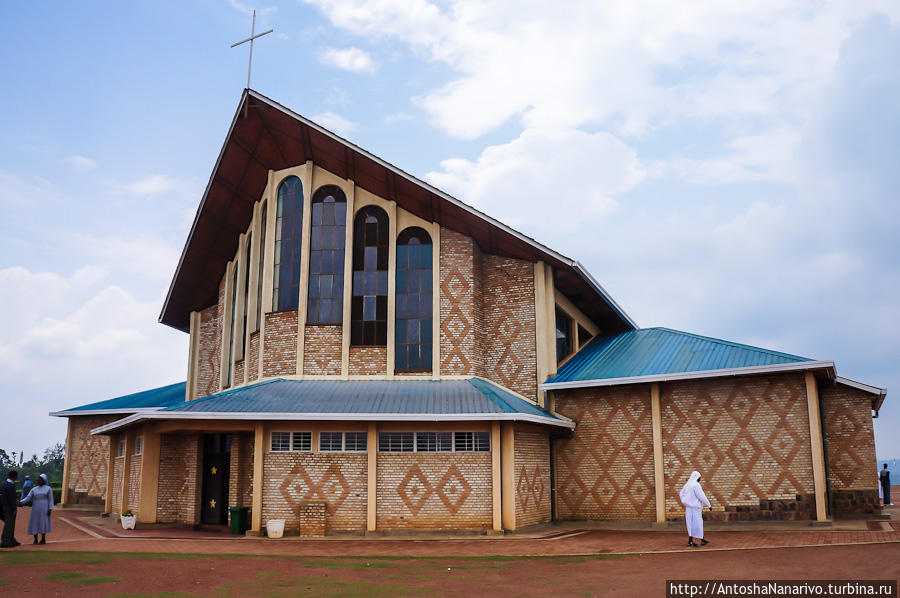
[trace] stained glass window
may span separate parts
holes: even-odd
[[[397,244],[396,287],[395,344],[395,371],[431,371],[433,338],[432,330],[433,314],[432,264],[433,252],[432,240],[428,233],[421,228],[411,226],[400,233]]]
[[[303,200],[302,183],[298,177],[292,176],[285,179],[279,187],[278,193],[276,219],[275,256],[273,279],[273,310],[283,311],[297,309],[299,298],[300,272],[302,237],[302,208]]]
[[[346,214],[346,196],[337,186],[329,185],[318,189],[312,199],[312,220],[310,246],[309,286],[307,324],[341,324],[343,317],[343,293]]]
[[[351,308],[351,345],[387,345],[387,317],[389,226],[388,216],[384,210],[375,206],[367,206],[359,210],[354,220],[352,301]]]

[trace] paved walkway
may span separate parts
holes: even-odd
[[[900,543],[900,509],[894,507],[885,510],[894,516],[894,521],[846,521],[827,528],[819,528],[793,523],[789,524],[731,527],[720,525],[707,527],[708,547],[693,549],[686,547],[686,533],[675,529],[655,530],[637,527],[605,529],[586,529],[574,523],[550,527],[538,532],[492,537],[371,537],[308,539],[288,537],[279,540],[234,536],[224,532],[194,531],[181,527],[159,527],[124,532],[111,518],[102,518],[95,512],[58,509],[53,516],[54,529],[46,546],[31,546],[26,531],[29,509],[20,509],[16,537],[25,545],[15,550],[62,550],[128,552],[164,552],[218,554],[345,556],[475,556],[498,555],[518,556],[595,554],[600,553],[633,554],[759,549],[887,543]]]

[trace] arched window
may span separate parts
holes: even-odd
[[[303,200],[302,183],[298,177],[292,176],[287,178],[279,185],[276,216],[275,257],[273,279],[273,310],[283,311],[297,309],[299,297],[300,271],[302,231],[302,208]]]
[[[359,210],[354,220],[353,255],[353,275],[351,317],[351,345],[387,345],[387,318],[389,227],[388,216],[384,210],[375,206],[367,206]]]
[[[307,324],[341,324],[343,316],[343,294],[346,211],[346,196],[337,186],[329,185],[318,189],[312,199],[312,220],[310,246],[309,286]]]
[[[433,338],[432,331],[432,262],[432,239],[426,231],[417,227],[410,227],[400,233],[397,244],[395,341],[395,371],[431,371]]]

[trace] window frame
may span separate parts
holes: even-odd
[[[143,435],[137,435],[135,441],[135,449],[133,455],[136,456],[141,456],[143,447]]]
[[[270,433],[270,439],[268,452],[273,453],[302,453],[313,452],[312,447],[312,432],[307,430],[272,430]],[[277,435],[287,434],[287,449],[275,448],[274,442],[276,433]],[[308,441],[307,448],[295,449],[296,442],[295,438],[302,438],[305,434]],[[281,442],[278,446],[284,446]]]
[[[356,213],[353,222],[351,278],[350,345],[358,347],[386,347],[388,335],[390,240],[390,217],[384,209],[373,204],[361,207]],[[366,255],[371,247],[375,250],[374,269],[367,269]],[[374,319],[367,319],[365,305],[368,298],[373,300]],[[373,289],[366,289],[368,274],[372,274]],[[374,240],[369,237],[369,224],[374,227]],[[369,218],[373,218],[375,222],[369,222]],[[379,292],[379,287],[383,287],[383,292]]]
[[[396,243],[395,282],[394,294],[395,300],[395,345],[394,368],[395,372],[410,373],[431,373],[434,369],[434,353],[435,341],[433,333],[433,327],[435,315],[433,306],[435,291],[433,282],[435,249],[433,239],[428,231],[418,226],[409,226],[398,234]],[[422,267],[421,260],[418,267],[409,267],[410,247],[429,247],[430,259],[426,267]],[[420,365],[425,365],[423,355],[427,346],[430,358],[426,367],[409,367],[409,354],[406,352],[406,360],[402,368],[399,360],[404,359],[403,352],[412,347],[416,348]],[[403,305],[407,305],[410,297],[417,297],[417,317],[401,316],[404,311]],[[410,322],[415,322],[418,329],[418,342],[406,342]],[[419,290],[410,293],[410,279],[418,281]],[[401,258],[401,248],[407,248],[404,257],[407,265],[403,265]],[[427,306],[428,316],[423,316],[421,310]],[[417,245],[409,242],[414,239],[418,240]],[[420,290],[427,286],[428,291]],[[401,286],[405,287],[401,293]],[[422,300],[427,297],[427,301]]]
[[[309,274],[307,284],[307,303],[305,321],[307,326],[343,326],[343,311],[346,249],[346,216],[348,206],[345,191],[336,185],[326,184],[317,189],[311,199],[310,245],[308,257],[309,265]],[[323,223],[316,224],[316,205],[328,203],[343,204],[344,219],[338,223],[338,209],[333,210],[334,223],[328,224]],[[328,296],[324,299],[319,295],[321,286],[313,293],[313,281],[319,286],[321,276],[331,276],[331,284]],[[326,236],[330,237],[332,246],[315,248],[317,236],[322,237],[326,229],[331,229]],[[322,268],[322,262],[325,252],[329,252],[332,259],[332,271],[325,274]],[[330,317],[323,320],[320,316],[321,304],[322,300],[331,302]],[[341,293],[335,293],[336,284],[339,280]],[[324,201],[329,197],[333,197],[332,203]],[[319,270],[313,270],[317,263]],[[341,235],[335,234],[339,230]]]
[[[410,431],[406,430],[394,431],[382,431],[378,433],[378,441],[377,452],[382,453],[402,454],[409,453],[424,453],[428,454],[441,453],[483,453],[492,451],[491,432],[482,430],[422,430]],[[448,433],[451,437],[451,446],[449,450],[419,450],[419,435],[432,434],[439,435]],[[384,450],[383,437],[387,435],[403,435],[412,434],[411,450]],[[471,435],[471,448],[458,448],[457,443],[457,435]],[[405,443],[401,443],[400,447],[406,447]],[[437,442],[437,447],[441,444]]]
[[[325,430],[318,433],[318,452],[329,453],[347,452],[350,453],[363,453],[368,452],[368,433],[357,431],[337,431]],[[323,448],[323,435],[339,435],[340,441],[340,448]],[[361,435],[363,448],[348,448],[348,434]]]
[[[303,217],[304,193],[302,180],[297,175],[290,175],[282,179],[278,186],[275,196],[275,229],[272,262],[273,266],[272,275],[272,286],[271,313],[299,310],[299,299],[301,290],[301,278],[299,272],[302,272],[303,256],[302,248],[304,227]],[[284,204],[282,194],[282,190],[287,183],[296,183],[299,187],[299,208],[297,214],[299,229],[297,238],[289,238],[292,242],[299,246],[296,251],[296,261],[281,262],[281,244],[284,240],[283,220]],[[292,264],[297,263],[297,291],[287,306],[280,305],[278,301],[279,290],[281,286],[281,267],[285,264]],[[261,228],[265,232],[265,221]],[[263,238],[263,246],[266,240]],[[281,208],[281,215],[278,213]]]

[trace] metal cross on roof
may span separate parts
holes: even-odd
[[[232,48],[250,41],[250,50],[248,66],[247,88],[250,89],[250,78],[252,65],[253,43],[255,39],[273,32],[275,29],[270,29],[264,32],[255,35],[255,28],[256,12],[254,8],[252,15],[251,36],[241,41],[235,43],[230,46]]]

